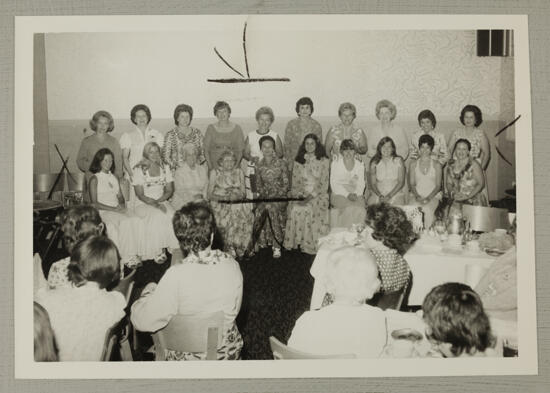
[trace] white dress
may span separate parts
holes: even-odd
[[[419,162],[418,160],[415,166],[415,170],[416,190],[419,195],[424,198],[428,196],[433,191],[436,186],[436,172],[432,158],[428,171],[425,175],[420,168]],[[434,219],[434,213],[441,199],[436,195],[426,205],[421,205],[424,216],[423,223],[425,228],[430,228]],[[412,194],[409,198],[409,204],[415,206],[420,205],[416,200]]]
[[[107,236],[114,242],[118,249],[121,259],[121,264],[127,264],[139,254],[138,241],[139,236],[142,231],[142,225],[141,220],[129,212],[123,213],[99,209],[99,212],[107,230]],[[112,173],[99,172],[95,174],[97,181],[97,201],[105,205],[113,207],[118,206],[118,200],[119,184],[118,180]]]
[[[135,214],[143,221],[143,230],[138,238],[139,250],[139,254],[143,260],[153,259],[161,254],[164,248],[171,250],[178,249],[179,244],[173,230],[172,219],[175,211],[171,204],[167,201],[161,203],[166,209],[165,213],[158,208],[137,200],[135,207]],[[145,196],[155,199],[160,198],[164,192],[165,185],[173,181],[172,175],[169,169],[160,167],[160,176],[150,176],[148,171],[144,171],[137,167],[134,172],[134,186],[142,186]]]
[[[250,153],[251,157],[256,157],[261,159],[263,156],[259,145],[259,141],[262,137],[267,136],[271,136],[276,142],[277,140],[278,134],[271,129],[265,134],[260,134],[256,131],[253,131],[248,134],[248,141],[250,148]],[[251,161],[247,161],[247,168],[245,172],[245,184],[246,194],[248,199],[253,199],[253,192],[257,192],[255,189],[254,185],[251,185],[250,180],[251,175],[255,175],[255,164]]]
[[[399,177],[399,168],[402,166],[400,157],[395,157],[387,162],[381,160],[376,166],[376,185],[379,191],[382,195],[386,195],[397,185]],[[391,204],[402,205],[405,203],[403,189],[402,189],[394,195],[389,202]],[[368,204],[379,203],[379,198],[376,194],[372,193],[369,198]]]

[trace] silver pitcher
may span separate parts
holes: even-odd
[[[449,235],[451,234],[455,234],[462,235],[464,231],[465,226],[465,222],[463,218],[459,216],[455,215],[448,217],[447,227],[447,231]]]

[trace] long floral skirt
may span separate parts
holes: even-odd
[[[328,204],[328,195],[323,198],[316,198],[305,204],[298,202],[290,202],[288,209],[288,217],[285,234],[284,247],[290,249],[300,247],[303,252],[310,254],[316,254],[318,247],[318,239],[328,234],[330,230]]]
[[[260,248],[271,246],[279,248],[283,246],[285,231],[287,211],[287,202],[263,202],[257,205],[254,218],[253,236],[256,241],[256,245]]]
[[[214,214],[217,226],[220,231],[224,241],[224,250],[227,251],[233,248],[238,256],[241,256],[245,254],[250,244],[254,217],[251,204],[233,204],[214,202],[214,200],[211,204]]]

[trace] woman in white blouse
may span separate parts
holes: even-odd
[[[174,191],[172,174],[169,168],[162,163],[160,146],[155,142],[148,142],[143,149],[143,160],[134,167],[134,179],[133,184],[137,199],[135,210],[136,215],[142,219],[144,224],[139,243],[141,248],[140,254],[144,260],[151,259],[158,263],[163,263],[167,258],[164,250],[168,247],[170,251],[178,248],[178,243],[172,229],[171,222],[174,213],[174,209],[168,201]]]
[[[365,168],[363,163],[355,158],[356,151],[354,142],[350,139],[344,139],[341,143],[340,147],[341,159],[335,161],[331,164],[330,183],[332,193],[330,198],[331,206],[331,227],[348,227],[356,223],[363,223],[365,218],[365,201],[363,195],[365,188]]]
[[[131,307],[131,320],[136,329],[147,332],[154,332],[166,326],[175,315],[197,315],[224,311],[224,329],[221,342],[218,348],[218,360],[230,360],[239,359],[243,341],[235,322],[241,306],[243,284],[243,280],[239,265],[231,256],[219,250],[212,250],[211,246],[215,228],[215,221],[212,211],[205,202],[191,202],[175,213],[173,224],[184,257],[181,264],[177,264],[168,269],[158,284],[150,283],[145,287],[140,298]],[[167,360],[184,360],[205,359],[205,353],[190,353],[168,350]]]

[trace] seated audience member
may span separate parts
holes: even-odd
[[[363,163],[355,158],[356,150],[354,142],[350,139],[344,139],[340,145],[340,151],[343,158],[331,162],[330,179],[331,193],[330,200],[332,208],[330,225],[332,228],[337,227],[348,227],[354,224],[363,223],[365,218],[365,201],[363,195],[365,188],[365,168]]]
[[[496,356],[497,352],[493,348],[496,341],[492,334],[489,319],[483,308],[482,302],[477,293],[468,286],[460,283],[446,283],[433,288],[424,299],[422,307],[423,311],[423,319],[427,326],[426,335],[435,347],[436,351],[444,357],[492,356]]]
[[[384,309],[395,302],[395,298],[399,297],[404,287],[408,284],[410,277],[410,268],[403,256],[411,245],[417,238],[412,225],[402,208],[383,203],[369,206],[367,210],[366,224],[367,224],[366,232],[370,232],[370,236],[366,236],[366,244],[376,259],[381,281],[380,293],[373,299],[374,304]]]
[[[99,361],[102,353],[107,330],[124,317],[126,304],[124,296],[120,292],[114,291],[110,292],[105,289],[115,286],[120,277],[119,256],[115,244],[109,239],[103,236],[93,236],[77,244],[73,249],[68,269],[69,278],[74,286],[49,290],[39,291],[36,297],[36,302],[43,306],[49,314],[51,323],[59,348],[59,360],[64,361]]]
[[[417,158],[410,161],[409,169],[409,186],[410,190],[409,205],[417,206],[421,206],[424,213],[424,228],[430,228],[434,220],[434,213],[441,199],[442,168],[440,163],[433,156],[434,140],[430,135],[424,134],[419,137]]]
[[[272,137],[267,135],[260,138],[259,143],[263,157],[256,166],[257,184],[259,199],[286,198],[289,189],[290,183],[287,165],[284,160],[277,157],[275,148],[276,142]],[[257,204],[255,214],[253,230],[254,242],[257,237],[257,244],[255,245],[258,249],[272,246],[273,258],[279,258],[281,255],[281,247],[284,241],[287,212],[287,202],[271,201],[264,201]]]
[[[329,222],[329,198],[328,194],[329,176],[329,160],[326,156],[323,145],[315,134],[307,134],[299,149],[292,171],[292,182],[290,197],[303,197],[304,201],[294,201],[289,203],[284,245],[286,249],[299,248],[304,252],[310,254],[317,254],[318,239],[328,234],[330,229]]]
[[[192,201],[197,201],[206,199],[207,195],[208,181],[208,169],[206,164],[199,164],[199,153],[195,144],[191,143],[187,143],[180,148],[182,159],[178,164],[178,168],[174,172],[174,193],[170,201],[174,209],[178,210],[184,205]]]
[[[373,296],[379,288],[378,270],[373,256],[366,249],[349,246],[333,250],[328,258],[326,285],[335,300],[332,304],[315,311],[307,311],[297,320],[288,343],[289,347],[309,353],[326,355],[337,354],[354,354],[360,358],[373,358],[378,357],[382,354],[386,341],[385,313],[381,309],[367,305],[365,301]]]
[[[143,159],[134,168],[133,184],[137,198],[135,205],[135,213],[142,221],[142,231],[138,241],[140,257],[145,260],[153,259],[156,263],[164,263],[167,258],[165,252],[166,247],[170,250],[178,249],[178,243],[173,231],[171,221],[174,214],[174,209],[168,201],[174,191],[173,179],[170,169],[162,163],[160,147],[156,142],[148,142],[143,149]]]
[[[170,267],[158,283],[149,283],[144,289],[139,299],[131,307],[131,320],[136,329],[147,332],[154,332],[165,327],[176,314],[193,315],[223,311],[225,316],[224,321],[224,330],[221,344],[218,349],[218,360],[232,360],[239,359],[243,341],[235,323],[241,305],[243,285],[243,280],[239,265],[233,258],[219,250],[212,250],[211,246],[215,228],[215,223],[213,213],[205,202],[191,202],[175,213],[173,221],[174,230],[179,242],[184,258],[181,263]],[[191,353],[169,350],[166,355],[167,360],[189,360],[204,359],[207,353]]]
[[[514,246],[494,261],[479,282],[475,288],[481,299],[485,310],[490,317],[504,320],[517,321],[517,248]],[[513,238],[515,243],[516,235],[516,218],[508,232]]]
[[[368,175],[368,185],[370,193],[368,201],[369,205],[381,202],[384,202],[396,205],[405,205],[405,194],[403,190],[405,184],[406,172],[403,158],[397,154],[395,142],[389,137],[383,137],[378,144],[376,149],[376,153],[370,161]]]
[[[239,256],[243,256],[248,248],[251,240],[252,224],[254,217],[251,204],[234,203],[222,203],[217,201],[233,201],[245,198],[245,179],[242,169],[236,166],[236,158],[233,152],[229,150],[221,154],[217,168],[212,170],[210,175],[209,190],[209,197],[217,226],[220,231],[224,241],[225,250],[234,257]]]
[[[141,262],[139,255],[140,250],[139,241],[143,230],[142,223],[140,219],[128,213],[123,195],[117,177],[112,173],[115,169],[115,163],[112,152],[108,149],[104,148],[97,151],[90,166],[90,172],[93,174],[89,182],[90,197],[92,206],[99,210],[100,215],[106,226],[109,238],[115,243],[122,259],[122,263],[131,268],[138,266]]]
[[[63,244],[66,251],[70,255],[74,246],[81,241],[91,236],[96,236],[104,234],[105,226],[102,221],[98,210],[89,205],[78,205],[70,208],[61,215],[61,229],[63,233]],[[71,286],[68,276],[68,267],[71,259],[69,255],[68,257],[60,260],[51,265],[47,278],[47,286],[51,289],[62,287]]]
[[[59,361],[57,345],[48,314],[44,308],[39,304],[33,301],[34,309],[34,360],[38,362],[55,361]]]

